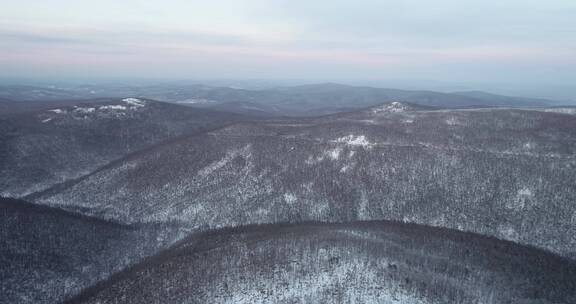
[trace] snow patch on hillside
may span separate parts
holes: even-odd
[[[225,156],[221,159],[206,166],[198,171],[198,175],[202,177],[206,177],[218,170],[224,167],[231,161],[238,156],[242,156],[245,158],[249,158],[251,155],[251,145],[247,145],[247,146],[241,149],[237,149],[227,152]]]
[[[92,107],[76,107],[74,110],[74,112],[84,114],[92,113],[95,112],[96,109]]]
[[[549,112],[567,114],[576,114],[576,107],[572,108],[570,107],[566,107],[568,108],[548,108],[543,111],[545,112]]]
[[[523,187],[518,190],[516,195],[517,196],[512,199],[506,202],[506,206],[507,208],[519,211],[524,209],[529,206],[530,202],[531,203],[534,196],[533,190],[527,187]]]
[[[524,187],[518,191],[518,195],[524,197],[532,197],[533,195],[533,194],[530,188]]]
[[[342,151],[342,148],[336,148],[331,150],[330,150],[326,152],[326,156],[331,159],[334,160],[338,160]]]
[[[121,105],[106,105],[108,106],[103,106],[99,107],[99,110],[126,110],[127,108],[125,106]]]
[[[176,101],[176,103],[183,104],[202,104],[215,103],[218,101],[208,99],[200,98],[192,98],[188,99]]]
[[[466,117],[461,115],[455,111],[456,112],[451,113],[451,115],[448,115],[445,120],[445,124],[451,126],[457,126],[461,127],[463,126],[467,126],[467,119]]]
[[[383,113],[381,112],[388,113],[397,113],[406,111],[408,109],[406,106],[399,102],[391,102],[391,103],[381,106],[372,109],[373,114]]]
[[[286,266],[289,261],[282,261],[273,267],[274,277],[271,279],[259,273],[254,273],[250,280],[229,279],[226,283],[226,289],[230,292],[219,302],[229,304],[299,303],[325,303],[326,294],[333,293],[335,289],[340,293],[337,303],[359,303],[424,304],[425,302],[404,290],[398,283],[392,281],[384,286],[375,284],[383,276],[361,258],[348,258],[351,253],[336,249],[328,249],[320,248],[314,256],[316,264],[331,266],[319,268],[314,272],[302,271],[299,261],[289,267],[294,271],[286,271]],[[341,263],[332,261],[339,261],[344,254],[346,261]],[[210,294],[210,298],[215,298],[216,295],[221,296],[220,292],[214,295]],[[379,262],[385,265],[386,259]],[[264,297],[263,290],[268,291]],[[220,286],[216,290],[224,290]]]
[[[459,123],[456,117],[451,117],[445,120],[446,124],[452,126],[459,125]]]
[[[297,201],[297,197],[292,193],[284,193],[283,197],[284,197],[285,202],[289,204],[293,204]]]
[[[534,149],[536,146],[536,144],[532,142],[529,142],[525,143],[523,147],[528,150]]]
[[[512,241],[516,241],[515,242],[519,240],[519,235],[517,231],[513,228],[509,226],[500,226],[499,228],[499,232],[502,237],[506,240]]]
[[[305,161],[306,164],[311,165],[317,164],[323,161],[327,158],[334,161],[340,159],[341,153],[342,155],[343,149],[340,147],[336,147],[336,148],[324,151],[318,156],[314,157],[315,156],[309,156]]]
[[[333,142],[338,143],[343,143],[348,145],[355,146],[369,147],[374,145],[374,143],[372,143],[366,139],[366,136],[362,135],[358,136],[350,135],[342,137],[335,139],[337,140],[333,140]]]
[[[133,106],[134,107],[144,107],[146,103],[146,102],[137,98],[124,98],[122,101],[129,105]]]
[[[369,200],[367,194],[365,190],[361,190],[361,195],[360,202],[358,210],[358,214],[357,216],[359,220],[367,220],[371,218],[370,215]]]
[[[97,116],[104,113],[106,118],[111,114],[118,116],[126,115],[125,111],[132,110],[137,110],[145,106],[146,102],[135,98],[127,98],[122,100],[126,104],[110,104],[100,105],[86,106],[88,105],[80,106],[73,106],[70,110],[64,109],[51,109],[47,111],[53,116],[51,113],[62,115],[65,114],[69,114],[73,117],[80,118],[88,118],[92,116]]]

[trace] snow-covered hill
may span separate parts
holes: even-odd
[[[67,297],[77,294],[82,289],[90,286],[127,266],[140,261],[144,258],[173,243],[181,237],[175,226],[167,225],[152,225],[128,226],[79,215],[48,207],[34,205],[23,201],[0,198],[0,303],[59,303]]]
[[[576,264],[551,254],[512,243],[456,231],[388,222],[368,222],[370,223],[278,225],[223,230],[192,237],[161,254],[121,273],[76,297],[67,303],[340,303],[395,303],[402,304],[439,303],[572,303],[576,300]]]
[[[409,105],[389,104],[381,107],[405,108],[404,111],[375,111],[371,108],[355,112],[317,118],[240,123],[175,141],[126,158],[69,184],[62,185],[30,197],[37,203],[61,207],[125,223],[178,221],[196,231],[215,228],[260,223],[314,221],[395,220],[475,232],[546,249],[565,256],[573,256],[576,251],[576,191],[573,180],[576,175],[576,116],[563,114],[507,109],[453,110],[409,109]]]
[[[19,197],[42,190],[55,184],[79,177],[128,154],[158,143],[181,135],[200,132],[244,119],[239,115],[192,108],[147,100],[131,98],[91,101],[86,101],[71,105],[11,115],[0,119],[0,196]]]

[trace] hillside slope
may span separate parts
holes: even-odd
[[[154,144],[182,135],[207,130],[244,119],[243,116],[207,110],[197,109],[165,103],[131,98],[91,102],[87,101],[73,106],[60,107],[47,110],[11,115],[0,119],[0,195],[8,197],[20,197],[41,190],[58,183],[84,175],[116,159]]]
[[[576,257],[576,189],[574,183],[576,168],[576,116],[563,114],[505,109],[464,110],[431,110],[399,103],[392,103],[351,113],[315,118],[243,123],[184,138],[126,158],[105,169],[86,176],[72,183],[53,188],[30,198],[39,203],[66,208],[125,223],[178,221],[195,230],[260,223],[315,221],[396,220],[473,232],[540,247],[562,255]]]
[[[576,300],[576,263],[535,249],[472,234],[443,229],[387,222],[361,222],[342,224],[271,225],[222,230],[192,237],[175,247],[88,290],[67,303],[335,303],[400,303],[404,304],[437,303],[572,303]]]
[[[23,201],[0,198],[0,294],[0,303],[56,303],[62,301],[65,297],[73,295],[131,264],[135,263],[176,241],[180,236],[177,229],[170,225],[144,225],[133,227],[117,224],[52,208],[33,205]]]

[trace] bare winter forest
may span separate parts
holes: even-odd
[[[76,1],[72,0],[0,0],[0,304],[421,304],[576,304],[576,38],[576,1],[570,0],[123,0]]]

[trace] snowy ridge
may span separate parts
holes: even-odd
[[[357,136],[351,134],[351,135],[346,136],[338,138],[337,139],[332,141],[332,142],[337,143],[341,143],[352,146],[355,146],[370,147],[375,145],[375,143],[371,143],[371,142],[367,140],[365,135],[361,135]]]
[[[576,114],[576,107],[568,107],[564,108],[548,108],[543,111],[548,112],[567,114],[572,114],[572,115]]]
[[[125,116],[127,111],[135,111],[143,109],[147,103],[146,101],[135,98],[126,98],[121,100],[123,104],[111,104],[84,106],[73,106],[70,109],[62,108],[51,109],[39,116],[42,123],[46,123],[51,121],[55,118],[63,118],[69,115],[74,118],[81,119],[85,119],[92,116],[97,117],[101,114],[108,118],[111,115],[118,117]]]
[[[395,101],[372,109],[372,113],[376,114],[381,113],[398,113],[403,112],[409,109],[408,107],[400,102]]]
[[[75,112],[83,114],[93,113],[96,109],[92,107],[77,107],[74,109],[74,113]]]
[[[135,107],[144,107],[146,103],[146,102],[140,99],[136,98],[126,98],[121,101],[123,101],[127,104],[132,106]]]
[[[215,103],[218,101],[209,99],[201,98],[190,98],[188,99],[180,100],[176,101],[176,103],[183,104],[206,104]]]
[[[102,106],[97,109],[101,110],[126,110],[127,108],[125,106],[121,105],[108,105],[106,106]]]

